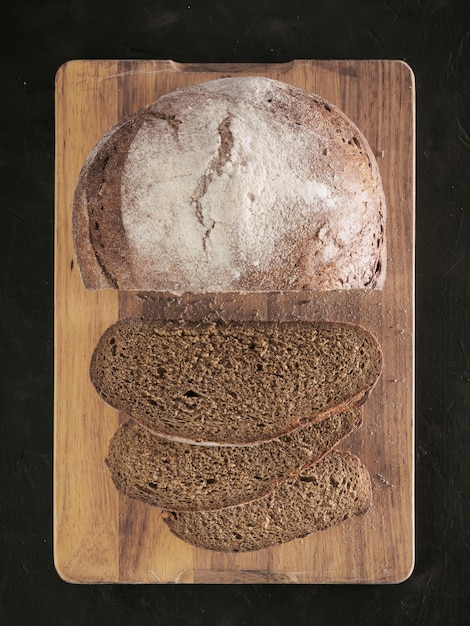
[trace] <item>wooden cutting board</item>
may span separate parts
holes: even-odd
[[[77,583],[392,583],[406,579],[414,564],[414,205],[415,96],[413,74],[405,63],[394,61],[300,61],[279,65],[184,65],[168,61],[71,61],[59,69],[56,81],[55,344],[54,554],[56,567],[62,579]],[[312,293],[210,294],[130,293],[107,290],[89,293],[84,289],[75,262],[71,232],[72,197],[82,163],[95,142],[116,120],[177,88],[232,74],[256,74],[275,78],[319,94],[342,109],[362,130],[377,156],[387,200],[388,274],[383,291]],[[89,358],[100,336],[117,318],[133,314],[177,318],[222,317],[226,319],[332,319],[360,323],[374,332],[383,346],[385,366],[382,377],[364,407],[364,426],[340,444],[340,448],[358,454],[370,471],[373,488],[373,509],[366,515],[325,531],[278,547],[247,554],[221,554],[194,548],[172,536],[160,518],[160,511],[119,495],[113,486],[104,463],[109,440],[124,417],[106,405],[97,395],[88,379]]]

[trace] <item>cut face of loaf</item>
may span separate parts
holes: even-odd
[[[84,163],[75,192],[73,207],[73,235],[78,264],[85,286],[90,289],[218,291],[321,290],[381,288],[385,277],[385,204],[379,170],[372,150],[360,130],[340,110],[320,97],[281,82],[261,77],[220,78],[170,93],[113,126],[94,147]]]
[[[153,434],[131,419],[120,426],[111,441],[106,461],[114,484],[122,493],[151,505],[176,511],[216,509],[256,499],[268,493],[279,483],[320,459],[327,452],[361,423],[361,409],[331,416],[320,423],[299,429],[278,439],[255,446],[239,447],[190,445],[166,440]]]
[[[103,399],[112,406],[134,418],[156,434],[175,440],[203,444],[246,445],[277,438],[303,425],[316,422],[363,401],[378,379],[382,366],[382,352],[376,339],[362,327],[344,323],[322,322],[233,322],[227,324],[212,322],[183,322],[131,319],[115,322],[101,337],[91,359],[90,372],[92,382]]]
[[[212,511],[186,512],[164,512],[164,519],[170,530],[181,539],[197,547],[224,552],[238,552],[259,550],[306,536],[314,532],[326,529],[352,516],[364,514],[371,506],[371,486],[369,474],[358,458],[348,453],[341,453],[333,450],[317,463],[295,477],[281,484],[272,492],[263,498],[244,504]]]

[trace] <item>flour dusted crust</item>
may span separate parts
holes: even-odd
[[[365,137],[344,114],[318,96],[277,81],[260,77],[221,78],[171,93],[116,124],[94,147],[82,169],[74,198],[73,231],[76,254],[83,281],[88,289],[114,288],[145,290],[235,291],[240,290],[325,290],[351,288],[382,288],[385,275],[385,203],[377,164]]]

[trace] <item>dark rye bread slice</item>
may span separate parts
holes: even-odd
[[[320,421],[330,414],[355,405],[364,400],[380,375],[382,364],[382,353],[378,343],[371,333],[361,327],[345,323],[321,322],[180,322],[129,318],[116,322],[101,337],[92,356],[90,368],[91,379],[98,392],[106,402],[142,423],[156,434],[176,440],[205,444],[246,445],[277,438],[303,425]]]
[[[126,495],[151,505],[176,511],[216,509],[249,501],[264,496],[280,482],[289,478],[318,460],[344,437],[361,424],[361,408],[329,417],[320,423],[297,429],[289,435],[255,446],[232,447],[191,445],[167,440],[155,435],[131,419],[120,426],[111,440],[106,462],[115,486]]]
[[[304,537],[314,532],[324,530],[352,516],[364,514],[371,507],[371,485],[369,473],[358,458],[351,454],[333,450],[312,466],[297,476],[280,484],[275,490],[263,498],[247,503],[212,511],[186,512],[163,512],[163,518],[170,530],[181,539],[197,547],[223,552],[245,552],[266,548]]]

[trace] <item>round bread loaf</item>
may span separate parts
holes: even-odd
[[[78,265],[86,288],[93,289],[220,291],[325,290],[352,288],[381,288],[385,273],[385,203],[378,167],[372,151],[359,129],[341,111],[318,96],[283,83],[260,77],[236,77],[217,79],[162,96],[157,101],[126,118],[108,131],[91,151],[82,169],[74,197],[73,234]]]

